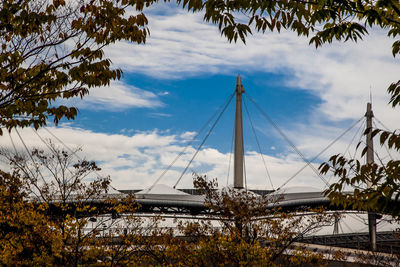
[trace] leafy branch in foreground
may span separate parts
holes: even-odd
[[[240,40],[245,43],[248,35],[252,33],[252,29],[259,32],[290,30],[295,32],[300,36],[310,37],[310,43],[318,47],[326,43],[330,43],[335,40],[356,42],[368,33],[368,28],[377,27],[386,31],[389,38],[398,38],[400,31],[400,3],[395,0],[368,0],[364,1],[346,0],[333,0],[329,1],[323,0],[306,1],[302,0],[273,0],[269,1],[257,0],[232,0],[228,1],[218,0],[208,0],[204,1],[194,0],[177,0],[187,11],[204,11],[204,20],[218,25],[220,31],[230,42]],[[400,80],[392,83],[388,89],[393,107],[400,105]],[[392,52],[393,56],[400,54],[400,40],[395,40],[392,45]]]
[[[224,265],[241,266],[252,265],[275,266],[298,266],[312,264],[319,266],[325,264],[325,260],[321,254],[308,251],[300,246],[294,246],[294,242],[305,235],[313,233],[325,225],[330,225],[332,221],[332,216],[328,215],[320,209],[314,211],[300,211],[288,214],[272,206],[279,197],[278,195],[273,198],[266,196],[261,196],[245,190],[227,189],[217,190],[216,180],[207,181],[205,177],[197,176],[195,180],[195,187],[201,190],[206,195],[206,204],[214,216],[214,221],[209,218],[200,218],[196,220],[184,221],[179,222],[179,232],[184,236],[189,237],[189,240],[179,243],[178,248],[185,251],[185,258],[190,259],[191,265],[196,266]],[[176,257],[177,261],[184,260],[178,257],[179,252]]]
[[[144,43],[148,34],[147,19],[142,11],[144,7],[149,5],[151,1],[114,0],[74,1],[55,0],[51,1],[43,0],[34,1],[28,0],[3,0],[0,5],[0,124],[1,128],[23,127],[33,125],[36,129],[45,124],[49,116],[54,118],[55,124],[62,118],[73,119],[77,114],[77,109],[60,104],[57,100],[83,96],[89,93],[89,88],[109,85],[112,80],[121,79],[122,70],[112,68],[110,59],[104,57],[103,48],[118,41],[124,40],[139,44]],[[135,12],[127,14],[127,7],[133,8]]]
[[[330,158],[329,162],[323,163],[320,167],[320,172],[325,175],[328,171],[332,171],[335,176],[339,178],[338,182],[331,185],[325,193],[335,204],[340,205],[358,210],[392,214],[395,218],[399,218],[400,214],[400,206],[396,203],[400,198],[400,160],[396,160],[392,159],[385,163],[380,161],[368,164],[362,164],[359,160],[349,159],[342,155],[335,155]],[[400,149],[400,135],[397,133],[376,129],[371,132],[372,136],[379,135],[379,140],[381,145],[387,144],[389,148],[398,152]],[[367,152],[367,147],[362,150],[362,156]],[[369,133],[369,129],[364,133]]]
[[[131,195],[121,199],[115,199],[107,195],[110,181],[109,177],[90,180],[95,172],[100,170],[95,163],[84,160],[76,161],[73,154],[59,148],[49,141],[48,150],[34,149],[29,154],[21,152],[13,153],[5,149],[0,151],[0,155],[3,162],[10,165],[10,173],[0,172],[0,263],[7,265],[25,265],[70,266],[93,264],[103,265],[122,264],[137,260],[129,249],[122,253],[121,248],[130,247],[141,238],[143,221],[129,214],[134,214],[138,207]],[[124,243],[113,246],[114,239],[119,236]],[[121,214],[129,213],[120,218]],[[100,200],[104,205],[98,205]]]

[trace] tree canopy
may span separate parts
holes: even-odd
[[[400,209],[398,202],[400,199],[400,160],[391,159],[385,163],[380,160],[377,162],[362,164],[359,160],[347,158],[343,155],[338,154],[331,157],[329,162],[323,163],[320,167],[321,173],[326,173],[331,170],[339,179],[337,182],[332,184],[325,193],[332,199],[333,203],[339,205],[357,210],[369,211],[389,214],[393,215],[395,219],[400,219]],[[379,134],[379,141],[381,145],[387,144],[389,149],[400,151],[400,135],[395,132],[391,132],[379,129],[367,129],[365,133],[369,133],[373,136]],[[366,148],[363,149],[362,155],[366,154]]]
[[[108,45],[117,41],[124,40],[139,44],[144,43],[148,34],[147,19],[141,11],[146,3],[139,1],[113,0],[104,0],[88,1],[84,0],[72,1],[56,0],[52,1],[42,0],[37,1],[25,0],[5,0],[0,3],[0,41],[1,45],[0,64],[0,127],[9,129],[19,126],[27,126],[31,125],[37,128],[45,124],[49,116],[54,118],[56,123],[63,117],[74,119],[78,110],[74,107],[68,107],[55,100],[67,99],[78,96],[82,97],[90,92],[88,88],[109,85],[111,80],[120,79],[122,73],[121,69],[114,69],[110,59],[104,57],[103,48]],[[129,6],[136,9],[135,14],[127,15],[126,10]]]
[[[215,191],[215,182],[208,182],[202,177],[197,177],[195,185],[207,195],[206,204],[219,220],[217,226],[213,219],[207,216],[192,217],[192,219],[174,219],[172,223],[176,228],[166,227],[162,217],[156,215],[152,218],[136,216],[137,206],[132,196],[121,196],[117,201],[111,198],[105,199],[104,195],[109,185],[109,179],[98,180],[90,183],[84,183],[87,175],[98,169],[94,163],[74,160],[74,154],[63,150],[49,143],[49,151],[34,149],[28,153],[1,150],[0,157],[10,163],[13,174],[0,173],[0,263],[5,265],[88,266],[113,266],[118,265],[151,266],[246,266],[250,265],[271,266],[325,266],[327,258],[321,253],[311,251],[293,243],[303,236],[332,223],[332,216],[324,213],[311,213],[289,214],[276,209],[266,208],[274,199],[255,195],[251,192],[230,190],[222,192]],[[103,198],[104,203],[100,206],[98,200]]]

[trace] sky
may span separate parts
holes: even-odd
[[[145,12],[149,21],[150,36],[144,46],[125,42],[118,42],[106,48],[105,53],[112,61],[114,66],[122,69],[124,74],[121,80],[112,82],[110,86],[92,89],[89,96],[79,99],[68,100],[67,104],[79,107],[78,117],[72,121],[63,120],[57,127],[49,123],[48,131],[42,128],[37,133],[43,138],[52,138],[55,143],[63,146],[54,135],[70,148],[83,147],[80,157],[96,161],[102,169],[101,174],[111,176],[113,187],[119,189],[142,189],[152,185],[180,152],[187,147],[182,156],[158,182],[171,186],[175,184],[213,123],[205,124],[219,109],[235,90],[236,76],[240,74],[246,93],[244,98],[257,138],[255,139],[247,113],[243,114],[246,170],[246,183],[249,188],[264,189],[275,189],[282,186],[299,190],[303,188],[321,190],[325,185],[310,167],[306,168],[286,184],[287,180],[306,164],[250,101],[250,96],[307,159],[311,160],[337,137],[365,115],[366,103],[372,98],[374,114],[386,127],[393,130],[398,127],[399,109],[391,108],[386,90],[390,83],[398,80],[398,59],[393,58],[391,51],[392,40],[381,29],[371,29],[370,34],[358,43],[333,42],[317,49],[308,44],[309,40],[292,32],[253,34],[247,38],[247,43],[230,43],[222,36],[215,25],[203,22],[201,13],[189,13],[174,5],[160,3]],[[234,107],[233,102],[227,109],[178,184],[176,188],[192,188],[193,173],[204,174],[211,178],[217,178],[220,186],[232,184],[232,143]],[[362,126],[361,122],[312,163],[316,168],[332,154],[348,152],[353,155],[353,146],[347,150],[348,144],[357,144]],[[22,129],[20,133],[28,147],[43,146],[32,129]],[[10,147],[10,138],[5,135],[1,138],[0,145]],[[196,137],[194,142],[187,146],[188,142],[198,134],[203,125],[209,126]],[[12,137],[18,147],[23,147],[16,134],[12,132]],[[376,146],[384,159],[385,149]],[[257,139],[260,145],[262,157],[257,144]],[[271,181],[267,175],[265,161]],[[333,181],[329,175],[326,180]]]

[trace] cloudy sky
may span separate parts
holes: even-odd
[[[102,168],[102,173],[111,175],[113,186],[118,189],[139,189],[151,186],[179,153],[186,147],[184,154],[161,179],[159,183],[174,186],[212,124],[207,122],[226,101],[235,88],[236,76],[240,74],[246,92],[276,124],[307,159],[311,160],[336,138],[364,115],[367,103],[372,95],[374,114],[385,126],[391,129],[398,127],[399,110],[392,109],[388,104],[386,89],[390,83],[398,80],[398,60],[391,56],[391,40],[382,31],[373,29],[363,42],[356,43],[334,43],[318,49],[308,45],[308,40],[291,32],[256,34],[248,37],[247,44],[229,42],[221,36],[216,26],[204,23],[201,14],[188,13],[172,5],[161,4],[147,12],[151,34],[144,46],[124,42],[116,43],[106,49],[106,55],[110,57],[114,65],[124,71],[123,78],[107,87],[93,89],[88,97],[71,101],[80,111],[76,121],[64,121],[57,127],[51,126],[47,128],[54,136],[44,129],[37,131],[42,138],[51,138],[57,143],[55,136],[69,147],[83,146],[81,157],[96,161]],[[262,159],[248,117],[244,114],[244,134],[246,154],[247,185],[251,188],[268,189],[281,187],[284,183],[286,188],[312,187],[323,190],[324,183],[309,166],[289,182],[285,184],[305,163],[257,109],[248,96],[244,97],[263,155]],[[182,188],[192,187],[192,173],[206,174],[211,178],[217,177],[220,185],[232,184],[232,164],[231,149],[233,128],[234,108],[232,103],[227,109],[181,180],[177,187]],[[360,139],[362,121],[328,150],[313,161],[316,167],[334,153],[354,154],[354,147],[348,148],[349,143],[356,144]],[[20,131],[28,147],[39,146],[40,140],[31,128]],[[3,146],[11,146],[6,134],[1,140]],[[13,138],[17,146],[23,147],[14,132]],[[263,158],[266,164],[271,180],[266,173]],[[207,128],[197,136],[203,125]],[[196,141],[187,146],[194,136]]]

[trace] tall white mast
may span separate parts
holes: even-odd
[[[372,105],[371,103],[367,103],[367,110],[365,115],[366,119],[366,126],[369,131],[366,137],[367,151],[366,155],[367,157],[367,164],[371,164],[374,163],[374,149],[373,145],[372,128],[372,117],[373,119]],[[372,251],[376,251],[377,247],[376,242],[376,233],[377,229],[376,224],[376,214],[374,213],[368,212],[368,217],[369,235],[371,247]],[[368,182],[367,186],[370,187],[372,186],[372,182]]]
[[[234,188],[243,188],[243,164],[244,160],[243,159],[244,155],[243,134],[242,110],[242,93],[244,93],[244,87],[242,86],[241,79],[240,75],[237,76],[236,91],[236,99],[235,122],[235,136],[234,159]]]

